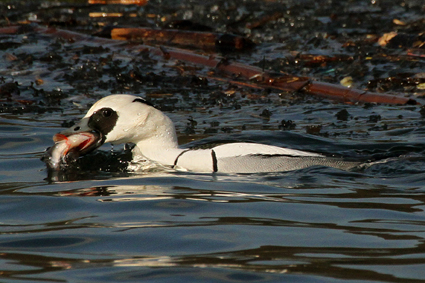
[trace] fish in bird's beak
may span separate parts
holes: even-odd
[[[133,128],[145,122],[151,111],[145,111],[143,115],[139,115],[141,105],[147,105],[147,102],[141,98],[130,95],[113,95],[102,99],[97,102],[91,107],[83,118],[75,125],[56,134],[53,138],[55,145],[47,150],[43,159],[51,169],[60,169],[61,165],[65,165],[74,159],[78,158],[78,156],[86,154],[101,146],[103,143],[108,142],[115,144],[131,142],[134,135],[138,135],[137,131],[134,133],[128,130],[128,121],[132,121]],[[149,109],[152,106],[145,106]],[[122,115],[121,119],[117,119]]]
[[[58,133],[53,136],[54,146],[50,147],[45,153],[42,159],[47,165],[51,169],[59,170],[61,166],[65,165],[69,162],[76,159],[80,156],[84,155],[96,149],[102,145],[104,140],[99,132],[95,131],[74,131],[76,132],[68,135],[69,131],[65,130],[65,131]]]
[[[52,140],[56,143],[46,151],[42,159],[50,169],[59,170],[63,166],[76,159],[80,156],[84,155],[98,148],[104,143],[105,139],[104,135],[100,131],[96,130],[89,126],[89,117],[84,117],[77,124],[54,135]]]

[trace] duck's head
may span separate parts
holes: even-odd
[[[124,143],[137,143],[148,140],[160,140],[164,132],[171,132],[171,137],[166,138],[172,142],[175,142],[175,134],[173,125],[170,119],[160,111],[154,108],[152,104],[140,97],[131,95],[119,94],[105,97],[95,103],[89,110],[79,123],[59,133],[63,135],[68,136],[85,132],[96,132],[96,137],[88,148],[85,153],[91,151],[105,143],[119,144]]]

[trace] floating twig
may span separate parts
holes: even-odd
[[[182,47],[186,47],[197,48],[205,50],[230,51],[243,51],[251,49],[254,45],[252,41],[244,37],[231,34],[223,34],[208,32],[188,31],[182,30],[162,29],[140,28],[115,28],[111,30],[111,38],[118,40],[142,40],[145,44],[176,45]]]
[[[142,6],[147,4],[148,0],[88,0],[88,3],[91,4],[114,4],[131,5],[137,5]]]

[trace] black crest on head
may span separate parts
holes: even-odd
[[[135,99],[134,98],[133,102],[137,102],[145,104],[150,106],[156,108],[155,105],[154,105],[150,102],[146,100],[143,98],[140,97]]]
[[[104,136],[105,136],[113,129],[116,124],[118,117],[118,115],[116,111],[110,108],[101,108],[93,113],[89,119],[88,124],[89,127],[99,132]]]

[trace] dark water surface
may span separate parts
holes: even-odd
[[[161,282],[277,282],[339,282],[345,280],[357,282],[421,282],[424,277],[425,256],[424,252],[425,221],[423,160],[390,162],[385,165],[376,165],[359,172],[347,172],[321,167],[276,174],[244,175],[210,175],[175,173],[151,173],[118,177],[105,173],[91,180],[51,183],[45,180],[47,173],[39,158],[40,152],[51,143],[51,134],[60,129],[41,122],[22,126],[20,119],[10,120],[1,128],[4,135],[0,140],[1,187],[0,204],[1,215],[0,238],[2,277],[30,283],[36,280],[59,282],[134,282],[142,281]]]
[[[87,43],[62,41],[38,34],[1,35],[0,72],[6,83],[17,81],[19,91],[1,92],[0,135],[0,281],[5,282],[404,282],[424,282],[425,276],[425,129],[420,106],[347,105],[322,99],[243,88],[232,88],[227,84],[210,81],[206,84],[199,83],[190,71],[182,74],[177,71],[183,64],[143,54],[138,50],[114,50],[95,46],[88,51]],[[215,175],[173,172],[147,172],[136,174],[122,170],[123,147],[104,146],[98,152],[82,158],[71,171],[51,176],[40,159],[46,148],[52,145],[52,135],[82,117],[92,103],[105,95],[124,92],[141,95],[160,105],[175,123],[181,142],[197,143],[200,138],[208,136],[208,140],[230,139],[254,141],[370,161],[385,159],[384,163],[372,163],[351,173],[320,166],[284,173],[240,175]],[[236,56],[240,62],[260,64],[265,54],[276,69],[292,50],[332,55],[338,52],[358,57],[356,69],[346,62],[315,67],[280,65],[283,70],[338,82],[343,76],[352,75],[359,88],[364,88],[372,77],[387,79],[391,72],[411,72],[413,76],[424,70],[424,61],[418,57],[415,61],[374,61],[366,58],[383,51],[374,44],[352,49],[341,47],[349,40],[363,40],[368,34],[388,32],[392,18],[408,21],[421,19],[421,4],[414,1],[382,1],[377,4],[353,0],[347,9],[336,3],[304,0],[306,9],[286,0],[277,6],[291,11],[281,20],[252,32],[252,38],[259,40],[259,47],[250,53]],[[194,20],[202,13],[216,15],[217,23],[208,16],[207,23],[220,30],[227,16],[217,12],[217,4],[213,1],[204,8],[196,5],[139,8],[130,6],[127,11],[158,13],[188,17],[186,10],[192,11]],[[45,5],[19,13],[19,6],[9,14],[11,20],[42,18],[49,12]],[[240,10],[232,10],[232,0],[222,7],[233,12],[235,17],[258,7],[255,1],[240,6]],[[421,96],[421,88],[415,86],[396,89]],[[282,129],[282,120],[293,120],[296,128]],[[343,110],[348,112],[347,120],[339,119],[334,115]],[[328,18],[333,8],[340,13],[337,20]],[[77,23],[87,10],[75,10]],[[271,0],[264,12],[273,12],[276,7]],[[320,132],[306,133],[311,126],[321,126]],[[273,114],[266,120],[260,115],[266,109]],[[320,33],[332,28],[332,39]],[[200,69],[196,76],[207,76],[207,70]],[[86,24],[77,26],[89,30],[94,27]],[[384,25],[374,26],[377,19],[383,20]],[[424,24],[420,20],[410,31]],[[129,73],[141,75],[137,81]],[[43,84],[32,84],[42,78]],[[36,101],[30,105],[21,100]]]

